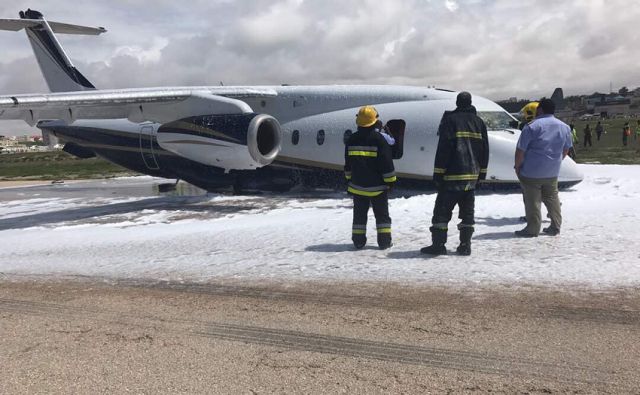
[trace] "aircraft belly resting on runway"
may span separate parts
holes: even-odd
[[[337,187],[343,183],[344,141],[356,130],[355,115],[361,105],[374,105],[396,139],[394,161],[400,184],[412,188],[431,188],[438,125],[444,111],[454,109],[457,92],[427,88],[394,86],[255,86],[171,87],[98,91],[74,66],[58,42],[54,33],[98,35],[107,30],[46,21],[40,12],[29,10],[20,13],[20,19],[0,19],[0,30],[25,30],[47,83],[53,93],[0,96],[0,119],[21,119],[59,138],[67,152],[82,158],[98,155],[129,169],[153,176],[181,179],[210,191],[232,186],[237,190],[250,189],[287,190],[297,185]],[[475,95],[473,102],[489,129],[490,157],[487,182],[498,186],[516,186],[518,181],[513,169],[514,153],[519,131],[512,128],[513,117],[495,103]],[[573,160],[566,158],[563,162],[559,178],[561,186],[574,185],[583,179]]]

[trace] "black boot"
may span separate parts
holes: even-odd
[[[377,242],[380,249],[387,249],[391,247],[392,245],[392,240],[390,231],[389,233],[378,232],[377,237]]]
[[[463,255],[467,256],[471,254],[471,238],[475,228],[468,226],[459,226],[460,232],[460,244],[456,250],[459,255]]]
[[[422,254],[437,255],[446,255],[447,251],[445,246],[447,239],[447,230],[431,227],[430,229],[432,233],[432,245],[427,247],[422,248],[420,251]]]
[[[427,247],[425,247],[421,248],[420,252],[423,254],[434,255],[446,255],[447,251],[445,245],[441,244],[440,245],[434,244]]]
[[[355,248],[359,249],[363,248],[366,244],[367,239],[365,234],[353,234],[352,236],[352,240],[355,247]]]

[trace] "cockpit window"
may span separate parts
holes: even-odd
[[[477,114],[485,123],[488,130],[513,129],[517,129],[518,121],[508,113],[503,111],[478,111]]]

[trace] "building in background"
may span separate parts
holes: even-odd
[[[630,90],[626,87],[621,87],[618,92],[604,93],[596,92],[590,95],[580,95],[564,97],[562,88],[556,88],[552,94],[551,99],[556,106],[556,116],[561,119],[569,121],[585,117],[609,118],[616,117],[640,117],[640,87]],[[506,100],[497,101],[505,110],[515,115],[531,100],[518,100],[514,96]]]
[[[44,152],[62,149],[61,145],[57,143],[57,139],[50,140],[49,144],[44,142],[44,136],[33,136],[26,135],[22,136],[12,136],[8,137],[4,136],[0,136],[0,154],[20,153],[37,152]]]

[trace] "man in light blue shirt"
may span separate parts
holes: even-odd
[[[527,227],[515,233],[520,237],[537,237],[540,232],[541,224],[541,203],[545,204],[551,219],[551,225],[543,230],[546,234],[555,236],[559,234],[562,221],[560,205],[558,194],[557,180],[561,164],[572,146],[571,130],[568,125],[554,117],[555,105],[550,99],[542,99],[538,107],[538,117],[524,127],[518,142],[515,157],[515,169],[521,183],[524,197]]]

